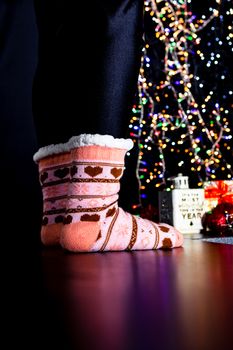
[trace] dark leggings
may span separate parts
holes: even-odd
[[[87,0],[82,1],[64,0],[35,0],[35,4],[38,32],[38,62],[33,87],[33,110],[39,146],[43,146],[55,143],[65,142],[72,136],[83,133],[102,134],[109,134],[115,137],[126,137],[133,98],[136,91],[142,44],[143,0]]]

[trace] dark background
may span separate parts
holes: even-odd
[[[34,11],[33,2],[29,0],[11,1],[0,0],[0,100],[1,160],[0,164],[2,209],[4,222],[7,227],[3,233],[4,238],[8,240],[11,247],[17,249],[38,244],[38,229],[41,204],[40,190],[38,185],[37,168],[32,159],[33,155],[37,149],[36,139],[32,113],[32,83],[37,61],[37,34]]]
[[[41,215],[41,194],[38,179],[37,168],[32,159],[33,155],[37,150],[37,144],[32,113],[32,85],[37,59],[37,32],[34,12],[33,1],[29,0],[0,0],[0,139],[1,149],[0,153],[1,205],[1,259],[2,263],[1,284],[2,303],[1,307],[2,331],[2,346],[6,349],[12,349],[17,346],[26,349],[69,349],[69,344],[65,335],[66,330],[54,306],[55,302],[49,294],[46,288],[42,271],[41,248],[39,235]]]

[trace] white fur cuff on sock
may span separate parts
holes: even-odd
[[[67,143],[54,144],[40,148],[34,155],[32,159],[36,162],[46,157],[56,154],[67,152],[74,148],[91,145],[96,145],[114,148],[124,149],[128,151],[133,148],[133,141],[130,139],[119,138],[115,138],[111,135],[89,134],[80,134],[82,135],[72,137]]]
[[[134,144],[132,140],[130,139],[118,138],[114,138],[114,137],[110,135],[90,134],[80,134],[82,135],[72,137],[69,141],[70,149],[72,149],[78,147],[86,146],[91,145],[96,145],[108,147],[112,148],[116,148],[128,150],[132,149]]]
[[[68,142],[66,143],[54,144],[40,148],[34,155],[33,158],[34,161],[37,162],[42,159],[49,156],[56,154],[65,153],[63,152],[68,152],[70,149]]]

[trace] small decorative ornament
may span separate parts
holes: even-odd
[[[178,175],[170,179],[173,183],[173,189],[170,191],[163,191],[159,192],[159,221],[164,222],[175,227],[179,231],[184,234],[188,234],[199,233],[202,229],[202,217],[204,213],[204,188],[197,188],[193,189],[189,188],[189,181],[188,176],[183,176],[182,174],[178,174]]]

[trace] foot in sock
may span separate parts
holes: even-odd
[[[38,162],[39,172],[39,180],[41,185],[43,197],[43,214],[41,230],[41,240],[44,245],[56,245],[60,244],[60,236],[63,224],[64,217],[66,209],[66,205],[69,181],[70,179],[70,171],[72,174],[72,169],[70,169],[71,164],[70,153],[66,151],[66,144],[60,144],[41,148],[34,156],[34,161]]]
[[[66,250],[74,252],[117,251],[128,250],[139,250],[180,247],[183,243],[183,235],[173,227],[163,223],[159,224],[153,222],[130,214],[118,207],[118,194],[120,187],[120,179],[123,173],[125,153],[134,146],[131,139],[115,139],[111,136],[107,135],[95,135],[83,134],[77,137],[73,137],[68,143],[73,170],[68,188],[68,198],[66,204],[66,215],[60,239],[61,244]]]

